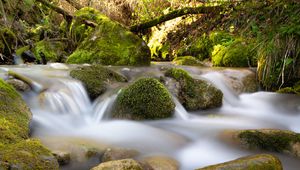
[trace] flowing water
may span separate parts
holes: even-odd
[[[226,144],[219,139],[219,133],[226,129],[278,128],[292,130],[300,133],[300,96],[277,94],[268,92],[240,93],[235,91],[232,83],[228,83],[228,71],[232,75],[239,75],[233,80],[240,81],[239,77],[244,75],[246,70],[222,69],[214,69],[189,67],[185,68],[195,77],[209,80],[225,94],[222,108],[203,111],[187,112],[174,95],[173,99],[176,105],[174,117],[170,119],[151,121],[110,120],[109,116],[110,111],[117,96],[118,90],[113,87],[92,103],[89,99],[82,83],[69,77],[70,66],[53,64],[45,66],[24,66],[2,67],[0,74],[2,78],[6,78],[6,71],[11,70],[31,78],[41,90],[24,93],[23,96],[33,113],[33,119],[31,127],[33,137],[40,138],[51,150],[64,150],[72,153],[72,164],[61,169],[88,169],[100,162],[98,158],[84,159],[82,148],[93,148],[104,149],[108,147],[120,147],[136,149],[141,152],[141,156],[156,155],[167,155],[179,161],[181,170],[193,169],[234,159],[244,156],[254,154],[259,152],[246,150]],[[162,76],[160,69],[166,66],[158,65],[147,68],[131,68],[111,67],[127,76],[132,83],[137,77],[146,76],[158,77]],[[300,163],[298,159],[279,154],[275,154],[281,159],[285,169],[290,170],[299,169]]]

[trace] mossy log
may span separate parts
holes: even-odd
[[[12,71],[8,71],[8,75],[20,80],[24,82],[30,86],[33,90],[39,92],[47,90],[39,84],[35,82],[27,77]]]
[[[130,29],[130,31],[135,32],[139,32],[148,28],[150,28],[157,25],[167,21],[170,20],[189,14],[206,14],[213,13],[218,14],[223,8],[220,6],[201,6],[199,7],[187,7],[177,10],[171,12],[167,14],[156,18],[150,21],[132,26]]]

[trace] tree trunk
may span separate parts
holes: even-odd
[[[198,7],[188,7],[173,11],[168,14],[161,16],[150,21],[148,21],[144,23],[135,25],[129,28],[133,32],[141,32],[141,31],[152,27],[167,21],[170,20],[189,14],[202,14],[215,13],[219,13],[223,8],[220,6],[202,6]]]

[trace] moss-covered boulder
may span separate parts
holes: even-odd
[[[201,61],[196,58],[192,56],[182,56],[178,57],[174,58],[175,59],[171,62],[177,65],[183,65],[198,66],[204,66],[204,65]]]
[[[143,170],[142,166],[136,161],[132,159],[124,159],[120,160],[112,161],[102,163],[95,167],[90,170],[114,170],[112,169],[119,170]]]
[[[257,130],[228,130],[223,132],[221,136],[224,140],[230,143],[249,149],[254,149],[272,151],[276,152],[285,153],[298,157],[300,157],[300,134],[290,131],[286,130],[266,129],[259,129]]]
[[[214,49],[212,53],[212,62],[214,66],[235,67],[245,67],[253,65],[255,63],[252,61],[254,57],[254,55],[251,48],[252,46],[244,40],[238,39],[233,42],[228,42],[226,45],[222,44],[221,46],[221,44],[214,46]]]
[[[15,144],[11,144],[7,145],[4,147],[0,148],[0,161],[7,163],[9,167],[8,169],[21,169],[28,170],[32,169],[47,170],[54,170],[58,169],[58,163],[54,156],[53,156],[49,150],[42,146],[42,144],[37,140],[31,140],[27,139],[29,140],[24,140]]]
[[[182,104],[187,110],[196,110],[203,109],[216,108],[221,106],[222,104],[223,97],[223,93],[218,89],[211,84],[203,80],[194,79],[184,70],[182,69],[172,68],[168,70],[167,70],[165,74],[168,77],[170,77],[174,79],[178,82],[180,87],[179,88],[177,96],[179,100]]]
[[[91,31],[85,39],[69,57],[67,61],[69,63],[79,64],[82,63],[99,63],[105,65],[150,65],[150,51],[148,47],[144,41],[140,38],[128,30],[118,23],[111,20],[107,17],[94,9],[90,8],[84,8],[78,11],[85,14],[82,16],[88,15],[92,16],[94,20],[98,26],[92,31]],[[86,34],[86,31],[83,31],[82,34]]]
[[[157,119],[168,118],[172,116],[175,106],[172,100],[172,98],[167,89],[157,80],[153,78],[141,78],[128,87],[122,90],[118,96],[116,101],[115,108],[113,112],[113,118],[129,119],[138,120],[153,119]]]
[[[78,80],[82,81],[83,85],[84,84],[91,99],[94,99],[105,92],[108,84],[110,83],[117,82],[125,82],[127,81],[126,77],[123,76],[109,69],[99,65],[91,65],[93,66],[81,67],[77,68],[73,70],[70,72],[70,76]]]
[[[256,155],[244,157],[231,161],[219,164],[213,165],[198,169],[197,170],[244,170],[281,170],[283,169],[280,161],[278,158],[272,155],[268,154],[258,154],[260,155]]]
[[[6,83],[1,79],[0,80],[0,135],[0,145],[3,144],[7,144],[14,143],[23,139],[27,139],[28,138],[29,130],[29,124],[31,117],[31,113],[29,109],[21,97],[12,86],[11,86]]]
[[[43,40],[37,43],[36,43],[33,49],[33,52],[35,56],[38,63],[47,62],[49,61],[54,62],[59,62],[63,61],[64,57],[66,54],[64,51],[65,47],[64,43],[59,41],[49,41]],[[43,61],[44,60],[46,61]]]

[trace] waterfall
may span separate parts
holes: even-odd
[[[96,101],[93,105],[93,113],[94,113],[93,117],[95,121],[95,123],[99,123],[104,117],[106,113],[110,112],[114,102],[116,100],[117,96],[115,93],[114,95],[107,97],[101,100]]]
[[[183,120],[188,120],[189,118],[189,114],[186,110],[178,100],[177,97],[173,96],[173,100],[175,104],[176,108],[175,106],[175,117]]]

